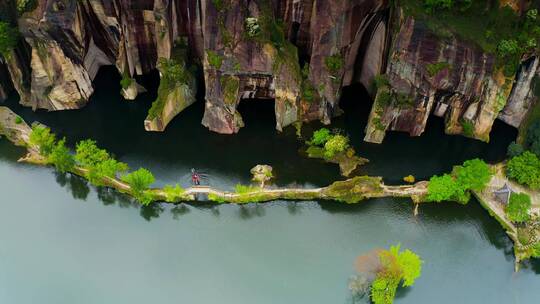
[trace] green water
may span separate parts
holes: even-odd
[[[354,273],[353,264],[355,257],[372,249],[398,243],[419,253],[425,261],[422,276],[413,287],[399,291],[396,303],[536,303],[540,295],[540,263],[527,263],[519,273],[513,273],[512,244],[498,224],[475,202],[465,206],[450,204],[422,206],[418,217],[412,217],[412,208],[407,200],[382,199],[351,206],[329,202],[275,203],[241,206],[206,206],[194,205],[139,207],[122,196],[106,190],[93,188],[79,178],[56,175],[52,169],[16,163],[23,151],[0,139],[0,303],[42,303],[46,304],[101,303],[352,303],[346,282]],[[105,70],[98,78],[98,89],[89,106],[79,111],[55,113],[34,112],[18,107],[13,100],[7,104],[28,120],[40,120],[73,143],[82,138],[93,138],[132,167],[145,166],[155,173],[158,185],[176,182],[188,186],[190,168],[195,167],[207,173],[213,186],[230,189],[238,182],[249,183],[249,170],[254,164],[267,163],[274,167],[279,185],[321,186],[341,177],[336,166],[298,157],[299,144],[292,128],[280,134],[274,132],[272,102],[243,102],[241,109],[247,126],[235,137],[211,134],[199,125],[202,115],[202,103],[195,105],[175,119],[165,133],[145,133],[141,124],[153,93],[141,96],[135,104],[122,101],[117,94],[119,77]],[[383,175],[388,183],[398,183],[403,176],[410,174],[423,178],[449,170],[451,166],[473,157],[481,157],[489,161],[502,160],[506,144],[515,137],[515,131],[497,123],[490,144],[442,135],[442,120],[432,120],[424,137],[413,138],[400,134],[390,134],[383,145],[370,145],[361,141],[369,100],[357,89],[351,89],[344,96],[345,114],[334,125],[346,129],[359,153],[372,161],[360,171],[375,175]],[[306,126],[306,133],[317,125]]]

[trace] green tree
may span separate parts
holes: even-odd
[[[332,158],[336,153],[339,153],[345,151],[349,146],[349,140],[346,136],[340,135],[333,135],[324,145],[324,156],[328,158]]]
[[[78,163],[85,167],[93,167],[102,162],[110,158],[109,154],[106,150],[98,148],[95,141],[90,139],[88,139],[79,142],[76,147],[76,153],[75,158]]]
[[[400,282],[402,282],[402,286],[405,287],[412,286],[417,278],[420,276],[423,262],[418,255],[411,251],[407,250],[400,252],[400,245],[391,246],[389,250],[384,250],[379,253],[379,257],[381,264],[381,268],[372,284],[371,291],[371,299],[374,304],[392,304]]]
[[[149,204],[151,201],[151,196],[146,195],[145,191],[155,182],[155,178],[152,173],[148,170],[144,168],[139,168],[139,169],[128,174],[123,176],[122,179],[125,182],[130,185],[131,188],[136,199],[145,205]]]
[[[531,207],[531,199],[527,194],[523,193],[512,193],[510,197],[508,206],[506,208],[506,212],[510,220],[520,223],[523,222],[527,222],[530,218],[529,211]]]
[[[464,162],[462,166],[456,166],[453,171],[453,175],[456,177],[457,181],[461,186],[464,190],[472,190],[479,191],[483,190],[491,178],[492,172],[489,166],[483,161],[479,159],[473,159]]]
[[[320,146],[324,146],[324,145],[332,136],[330,130],[326,128],[321,128],[313,133],[312,138],[310,143],[313,145]]]
[[[450,174],[445,174],[441,176],[434,176],[430,178],[428,186],[428,191],[427,200],[430,201],[439,202],[452,200],[461,189],[459,185]]]
[[[49,128],[42,125],[37,124],[32,127],[32,131],[29,138],[30,144],[34,145],[34,146],[38,147],[39,151],[43,156],[47,156],[51,153],[55,146],[56,138],[55,134],[51,133]]]
[[[540,161],[536,155],[526,150],[523,154],[514,157],[508,161],[506,172],[509,177],[515,180],[519,183],[531,187],[532,189],[536,189],[540,188]]]
[[[128,171],[129,169],[128,165],[124,163],[111,158],[102,161],[88,168],[89,170],[87,177],[90,182],[91,183],[96,186],[103,186],[103,177],[116,178],[118,174]]]
[[[540,156],[540,120],[538,120],[531,123],[531,124],[527,129],[527,131],[525,141],[525,147],[532,152],[538,156]]]
[[[74,168],[75,164],[75,160],[69,149],[65,145],[65,138],[61,139],[63,140],[58,141],[52,150],[48,158],[51,163],[53,163],[56,168],[59,172],[64,173],[70,171]]]
[[[18,40],[18,31],[7,23],[0,20],[0,55],[7,56],[10,52],[10,51],[16,47]]]

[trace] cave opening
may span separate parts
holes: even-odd
[[[238,111],[242,117],[244,124],[245,128],[270,129],[276,129],[275,103],[275,99],[259,99],[261,98],[253,99],[249,98],[247,99],[241,99],[241,100],[237,108]]]
[[[372,107],[374,102],[368,91],[364,85],[360,83],[354,83],[353,85],[347,86],[342,89],[342,94],[339,102],[339,106],[344,113],[343,115],[346,120],[353,120],[359,122],[364,128],[367,123],[370,113]]]

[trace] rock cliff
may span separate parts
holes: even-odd
[[[455,36],[440,38],[420,21],[403,13],[398,4],[392,6],[388,0],[82,0],[36,0],[36,5],[16,18],[22,38],[15,49],[0,62],[0,100],[4,99],[13,87],[19,94],[21,104],[37,109],[56,110],[76,109],[85,105],[94,91],[92,82],[101,66],[114,64],[122,76],[122,94],[127,99],[135,99],[138,93],[144,90],[134,79],[157,68],[163,81],[145,124],[147,130],[162,131],[175,116],[195,101],[197,81],[203,82],[205,89],[205,111],[202,123],[212,131],[229,134],[237,132],[244,124],[236,106],[253,98],[275,100],[276,130],[299,121],[320,120],[328,124],[340,112],[338,104],[342,87],[360,82],[374,95],[374,77],[386,73],[385,81],[380,82],[366,131],[366,141],[381,142],[387,130],[405,131],[416,137],[423,132],[430,114],[446,117],[446,133],[464,135],[488,141],[492,124],[496,118],[518,128],[536,99],[532,91],[539,64],[536,56],[525,57],[516,77],[506,77],[494,63],[493,55],[484,52]],[[9,9],[15,9],[15,0],[8,0]],[[2,77],[8,70],[10,77]]]

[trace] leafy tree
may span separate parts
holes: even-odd
[[[65,138],[61,139],[63,140],[58,141],[52,150],[48,158],[50,162],[54,164],[56,168],[59,172],[64,173],[69,171],[73,169],[75,165],[75,160],[69,149],[65,145]]]
[[[522,145],[518,144],[515,142],[511,142],[508,147],[507,150],[507,156],[512,158],[513,157],[520,155],[524,152],[524,149]]]
[[[32,127],[32,131],[29,138],[30,143],[38,147],[40,153],[44,156],[48,156],[53,150],[55,146],[56,140],[56,136],[51,132],[49,128],[42,125],[37,124]]]
[[[165,193],[166,199],[164,199],[168,202],[173,202],[185,192],[185,191],[180,185],[176,184],[174,187],[170,185],[165,185],[163,189],[164,193]]]
[[[536,155],[526,150],[523,154],[514,157],[508,162],[506,170],[507,175],[521,184],[526,185],[534,189],[540,188],[540,161]]]
[[[324,155],[325,157],[329,158],[333,157],[336,153],[339,153],[345,151],[349,146],[349,140],[346,136],[340,135],[333,135],[324,145],[324,150],[325,148]]]
[[[381,269],[377,274],[371,288],[371,299],[374,304],[392,304],[400,282],[402,282],[402,286],[405,287],[412,286],[421,273],[422,261],[418,255],[411,251],[407,250],[400,252],[400,245],[395,246],[391,246],[389,250],[384,250],[378,255],[381,263]]]
[[[151,172],[144,168],[139,168],[139,169],[128,174],[123,176],[122,180],[130,185],[134,195],[136,199],[145,205],[148,205],[151,201],[151,197],[144,192],[155,182],[155,178]]]
[[[99,186],[103,185],[103,177],[117,178],[117,174],[125,172],[129,169],[127,164],[123,163],[111,158],[109,158],[96,164],[88,168],[89,172],[87,177],[90,182],[94,185]]]
[[[2,21],[0,21],[0,55],[7,56],[12,49],[16,47],[18,40],[18,31],[7,23]]]
[[[314,132],[310,143],[313,145],[320,146],[324,146],[324,145],[332,136],[330,131],[326,128],[322,128]]]
[[[88,167],[93,167],[102,162],[110,158],[109,154],[106,150],[98,148],[95,141],[90,139],[88,139],[79,142],[76,147],[76,153],[75,158],[77,162],[83,166]]]
[[[510,197],[508,206],[506,208],[506,212],[510,220],[514,221],[519,223],[528,221],[530,218],[529,211],[531,207],[531,199],[527,194],[523,193],[512,193]]]
[[[491,178],[492,174],[491,170],[487,164],[483,161],[479,159],[473,159],[464,162],[463,166],[456,166],[453,173],[461,187],[466,190],[474,190],[479,191],[483,190]]]
[[[461,190],[460,186],[450,174],[445,174],[441,176],[434,176],[430,178],[428,186],[428,191],[427,200],[432,201],[439,202],[452,200]]]

